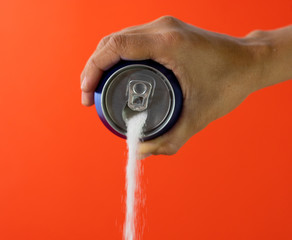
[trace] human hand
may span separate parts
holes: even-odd
[[[263,56],[269,52],[264,44],[258,44],[254,37],[237,38],[204,30],[185,23],[175,18],[167,16],[143,25],[128,28],[103,38],[95,51],[89,59],[81,75],[82,103],[87,106],[94,104],[93,93],[103,72],[115,64],[121,59],[132,60],[152,59],[173,71],[181,85],[184,100],[182,114],[173,128],[168,132],[157,138],[140,144],[139,153],[143,157],[150,154],[174,154],[192,136],[204,128],[211,122],[230,112],[235,108],[252,92],[260,88],[260,80],[264,75],[263,67],[265,63]]]

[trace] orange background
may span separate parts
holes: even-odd
[[[229,0],[133,1],[128,0],[96,1],[53,0],[49,1],[2,1],[0,5],[0,75],[1,79],[0,96],[0,240],[44,240],[48,239],[65,240],[122,239],[124,212],[124,185],[126,158],[126,142],[112,134],[101,124],[94,107],[86,108],[80,105],[79,75],[87,59],[103,36],[128,26],[144,23],[166,14],[206,29],[236,36],[243,36],[253,29],[272,29],[292,23],[292,0],[258,0],[234,1]],[[144,233],[142,239],[186,240],[191,239],[250,239],[292,239],[292,113],[291,106],[292,81],[261,90],[253,94],[233,112],[211,124],[188,142],[176,155],[151,157],[143,162],[144,170],[142,182],[146,203],[140,213],[144,218]]]

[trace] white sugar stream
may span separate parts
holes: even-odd
[[[127,124],[127,135],[128,157],[128,161],[126,169],[126,215],[124,229],[124,240],[135,240],[135,236],[136,234],[135,230],[136,212],[137,193],[139,189],[139,185],[140,165],[139,161],[137,158],[137,151],[139,140],[141,136],[143,127],[145,123],[147,116],[147,112],[145,111],[134,116],[130,118]]]

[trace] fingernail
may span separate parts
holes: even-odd
[[[87,102],[86,95],[83,91],[81,94],[81,101],[83,105],[86,105]]]
[[[86,90],[86,84],[87,86],[86,80],[87,80],[85,76],[84,78],[81,85],[81,90],[84,90],[82,91]]]

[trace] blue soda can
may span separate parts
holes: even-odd
[[[126,125],[127,119],[136,114],[143,111],[147,111],[148,115],[143,130],[142,140],[149,140],[157,137],[168,131],[175,123],[178,119],[182,109],[183,99],[182,91],[178,82],[173,72],[162,65],[152,60],[132,61],[126,61],[122,60],[104,73],[101,78],[94,95],[96,109],[101,120],[108,129],[119,137],[126,138],[127,127]]]

